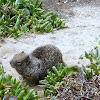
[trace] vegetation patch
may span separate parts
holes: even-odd
[[[51,11],[52,12],[46,12],[43,7],[42,1],[40,2],[37,0],[0,0],[0,36],[10,37],[14,37],[15,38],[23,34],[24,33],[35,33],[39,34],[45,32],[51,32],[55,29],[59,29],[63,27],[64,27],[65,23],[61,19],[57,18],[57,14]]]
[[[3,67],[4,66],[0,65],[0,100],[33,100],[38,99],[38,96],[37,95],[33,95],[33,89],[29,91],[28,88],[29,88],[26,84],[22,85],[22,82],[21,84],[19,80],[17,83],[16,79],[12,79],[12,76],[9,75],[5,76],[4,72]]]
[[[94,46],[94,50],[93,48],[88,54],[85,50],[85,58],[89,60],[90,61],[90,65],[86,66],[82,65],[83,69],[85,73],[85,77],[88,79],[93,77],[95,75],[100,75],[100,57],[98,48],[99,48],[97,45],[95,48]],[[80,58],[81,59],[83,59],[84,58],[82,54]]]
[[[62,79],[65,77],[69,76],[73,76],[75,73],[75,69],[73,67],[69,66],[65,67],[61,64],[57,64],[59,65],[57,67],[53,66],[52,70],[53,68],[53,72],[52,72],[48,70],[47,71],[47,75],[44,80],[41,80],[40,83],[44,85],[38,85],[41,87],[46,89],[44,94],[46,98],[47,97],[51,97],[55,95],[57,95],[59,87],[61,86],[65,86],[66,84],[64,80]]]

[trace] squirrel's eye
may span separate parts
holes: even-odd
[[[22,64],[21,62],[17,62],[17,64],[18,66]]]

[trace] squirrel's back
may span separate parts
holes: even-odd
[[[43,65],[44,63],[47,67],[48,68],[52,67],[53,66],[58,64],[59,61],[59,63],[63,63],[63,61],[62,54],[58,48],[50,44],[48,45],[41,46],[35,49],[32,53],[33,56],[37,58],[42,60],[43,61]]]

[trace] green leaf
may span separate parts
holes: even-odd
[[[64,68],[61,73],[61,77],[64,77],[65,75],[65,70],[67,69]]]
[[[16,0],[15,4],[17,5],[22,4],[21,1],[23,0]]]
[[[48,23],[49,25],[49,21],[45,22],[44,24],[40,25],[40,29],[42,29],[47,26]]]
[[[25,11],[26,16],[29,15],[30,15],[30,10],[28,8],[24,8],[24,13]]]
[[[14,93],[15,96],[17,97],[21,91],[21,89],[16,89]]]
[[[60,73],[61,72],[63,68],[62,62],[61,64],[58,64],[59,68]]]
[[[55,100],[55,96],[54,95],[51,99],[51,100]]]
[[[86,69],[84,65],[82,64],[83,71],[86,73]]]
[[[53,13],[52,17],[51,15],[51,20],[55,21],[57,17],[56,13]]]
[[[23,90],[18,94],[17,99],[19,100],[23,100],[23,97],[25,94],[24,90]]]
[[[23,83],[19,83],[17,87],[15,88],[17,89],[21,88],[22,84]]]
[[[48,75],[51,77],[53,77],[52,72],[48,70],[47,71]]]
[[[94,70],[96,76],[97,75],[99,74],[99,70],[97,69],[97,65],[92,63],[90,66],[90,68]]]
[[[55,74],[58,75],[58,71],[56,67],[54,65],[52,68]]]
[[[38,5],[38,0],[36,0],[35,7],[36,9]]]
[[[3,3],[6,4],[7,0],[3,0],[2,4]]]
[[[42,7],[42,2],[41,0],[37,7],[39,8]]]
[[[34,90],[32,90],[34,89],[30,90],[28,94],[24,97],[24,100],[28,100],[32,94]]]
[[[89,56],[87,52],[85,50],[85,57],[88,58],[89,58]]]
[[[20,13],[15,24],[15,29],[18,29],[20,25],[20,15],[21,17]]]
[[[96,48],[96,52],[95,57],[97,58],[99,55],[98,48]]]
[[[86,73],[85,77],[88,78],[86,79],[92,78],[93,74],[93,71],[91,70],[87,70]]]
[[[48,88],[48,86],[44,85],[38,85],[39,87],[44,88]]]

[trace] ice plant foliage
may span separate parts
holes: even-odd
[[[43,4],[37,0],[0,0],[0,36],[10,37],[14,37],[15,38],[23,34],[24,33],[35,33],[39,34],[44,32],[48,32],[46,33],[53,31],[54,29],[58,29],[64,27],[65,24],[61,19],[57,18],[57,17],[56,13],[52,12],[53,11],[49,12],[46,12],[44,8],[43,9]]]

